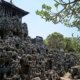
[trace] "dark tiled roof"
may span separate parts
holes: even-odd
[[[21,14],[21,18],[22,17],[30,13],[28,12],[23,10],[10,3],[5,1],[1,1],[3,2],[0,2],[0,4],[5,6],[8,7],[9,7],[15,10]]]

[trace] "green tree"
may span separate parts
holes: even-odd
[[[65,38],[65,41],[66,45],[65,50],[67,50],[69,52],[75,52],[80,53],[80,41],[78,37],[74,37],[68,38],[69,37]]]
[[[45,42],[48,46],[49,48],[54,49],[64,49],[65,47],[64,38],[62,34],[56,32],[51,34],[46,38]]]
[[[75,51],[74,46],[75,42],[74,44],[74,40],[71,39],[73,38],[67,38],[69,37],[65,38],[65,41],[66,45],[65,50],[67,50],[69,52],[74,52]]]
[[[79,53],[80,53],[80,38],[78,37],[73,37],[72,39],[74,50]]]
[[[54,49],[55,50],[56,49],[61,50],[59,49],[64,49],[65,51],[70,52],[80,53],[80,37],[65,37],[61,34],[56,32],[51,34],[45,39],[44,43],[45,41],[45,43],[50,49]]]
[[[36,13],[41,16],[41,17],[47,21],[51,21],[55,24],[59,23],[59,22],[67,26],[72,27],[77,27],[80,31],[80,0],[53,0],[55,4],[54,5],[57,10],[56,12],[54,11],[53,13],[54,8],[53,10],[54,7],[48,6],[47,4],[43,4],[42,6],[42,10],[37,10]]]

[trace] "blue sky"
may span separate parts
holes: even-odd
[[[29,36],[31,36],[33,38],[37,36],[41,36],[45,39],[48,35],[54,32],[58,32],[62,34],[66,37],[70,37],[72,34],[73,32],[74,34],[74,36],[80,35],[80,34],[79,30],[78,32],[76,28],[70,28],[66,27],[62,24],[58,24],[56,25],[51,22],[45,22],[45,20],[43,20],[40,16],[36,15],[35,11],[39,9],[40,10],[41,9],[41,5],[44,3],[48,4],[53,6],[54,2],[53,4],[53,0],[13,0],[13,4],[14,4],[19,7],[25,10],[26,11],[30,12],[30,14],[25,16],[24,18],[23,16],[23,22],[26,22],[28,26]],[[9,1],[11,0],[7,0],[5,1]]]

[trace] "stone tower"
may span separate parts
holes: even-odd
[[[28,34],[27,28],[27,24],[23,24],[22,21],[22,17],[28,14],[29,12],[23,10],[17,7],[13,4],[10,2],[10,3],[3,0],[0,0],[0,34],[1,38],[5,38],[6,36],[11,34],[12,33],[14,35],[21,36],[22,35],[27,36]]]

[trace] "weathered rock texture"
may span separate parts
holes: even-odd
[[[12,18],[9,18],[5,17],[1,19],[0,24],[0,80],[60,80],[63,75],[67,72],[69,72],[71,73],[73,78],[77,79],[80,78],[80,66],[76,67],[74,67],[80,64],[80,60],[79,56],[73,54],[67,53],[60,51],[56,50],[49,50],[45,44],[44,46],[43,39],[43,38],[38,36],[34,39],[28,36],[28,31],[27,24],[25,23],[22,24],[17,17]]]

